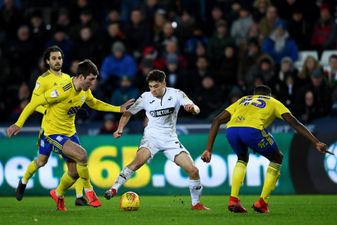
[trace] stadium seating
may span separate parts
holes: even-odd
[[[337,50],[327,50],[323,51],[323,52],[321,56],[320,61],[321,66],[325,69],[327,69],[329,62],[329,57],[334,54],[336,54],[337,56]]]

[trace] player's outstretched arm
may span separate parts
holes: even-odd
[[[213,121],[211,126],[208,138],[208,142],[206,148],[203,153],[201,157],[202,160],[207,163],[210,162],[212,153],[213,145],[219,129],[221,124],[226,123],[230,120],[231,116],[229,112],[225,110],[223,112],[216,116],[216,117]]]
[[[130,99],[122,105],[121,106],[120,112],[126,112],[129,106],[131,106],[133,103],[134,105],[135,99]]]
[[[132,115],[129,111],[125,111],[121,117],[119,123],[117,130],[113,133],[114,138],[120,138],[122,136],[124,128],[127,124],[129,120]]]
[[[307,128],[300,122],[290,113],[284,113],[283,115],[282,113],[282,118],[293,128],[300,134],[306,138],[315,146],[316,150],[322,153],[331,153],[327,151],[327,147],[325,143],[320,142]]]

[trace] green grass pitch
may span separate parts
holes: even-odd
[[[55,204],[50,197],[26,197],[20,202],[16,201],[15,197],[0,197],[0,225],[19,225],[23,224],[28,225],[34,224],[35,225],[101,225],[99,224],[148,225],[202,225],[206,224],[215,225],[220,224],[247,225],[251,224],[258,225],[296,224],[305,225],[337,225],[337,195],[280,195],[270,197],[270,214],[260,214],[256,213],[252,210],[251,206],[258,196],[241,196],[242,204],[248,209],[248,214],[238,214],[230,213],[227,209],[228,196],[203,196],[202,199],[204,204],[212,209],[208,211],[192,211],[190,208],[190,196],[140,196],[141,200],[141,206],[139,211],[129,212],[122,211],[119,207],[119,197],[107,201],[101,197],[102,202],[102,206],[98,208],[86,207],[74,207],[74,197],[66,197],[67,212],[55,211]]]

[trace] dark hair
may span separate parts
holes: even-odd
[[[56,45],[54,45],[49,47],[48,47],[43,54],[43,59],[46,65],[48,65],[47,62],[47,60],[49,60],[51,52],[60,52],[63,60],[64,56],[64,53],[61,48]]]
[[[163,71],[155,69],[155,70],[150,71],[147,75],[146,80],[148,84],[151,81],[164,82],[166,77],[165,73]]]
[[[271,95],[271,88],[266,85],[258,85],[260,86],[256,86],[254,89],[254,95]]]
[[[99,74],[99,72],[96,65],[90,60],[88,59],[84,59],[86,60],[81,61],[78,65],[77,71],[75,76],[77,76],[81,75],[85,78],[91,74],[98,76]]]
[[[329,61],[332,59],[337,59],[337,54],[332,54],[331,56],[330,54]]]

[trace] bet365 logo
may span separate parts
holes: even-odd
[[[333,182],[337,184],[337,142],[330,146],[328,150],[334,153],[335,155],[326,154],[325,156],[324,163],[324,167],[329,177]]]

